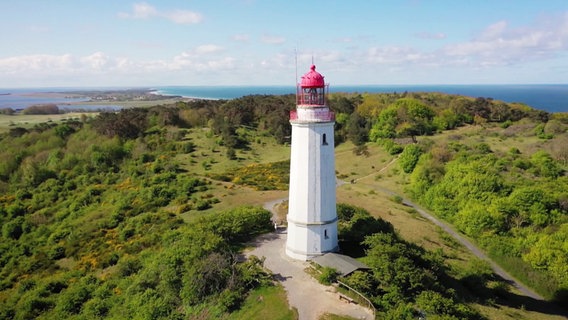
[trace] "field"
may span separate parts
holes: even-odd
[[[59,122],[69,120],[78,120],[82,117],[92,117],[96,116],[96,113],[66,113],[64,114],[42,115],[26,115],[22,114],[10,115],[4,115],[0,114],[0,133],[5,132],[13,128],[17,127],[30,128],[37,124],[44,123]]]
[[[476,261],[476,257],[438,227],[422,217],[411,208],[403,205],[396,199],[396,195],[404,196],[404,192],[409,176],[403,173],[396,161],[396,157],[390,155],[380,146],[368,144],[369,156],[355,156],[352,143],[343,143],[336,148],[336,168],[337,176],[342,182],[337,191],[337,201],[363,207],[373,215],[392,223],[402,237],[429,250],[441,250],[450,268],[457,273],[469,267],[471,261]],[[190,132],[189,138],[199,145],[198,150],[206,149],[211,151],[189,156],[183,161],[187,168],[204,174],[226,170],[236,165],[244,166],[253,163],[268,163],[289,158],[289,147],[276,145],[261,137],[249,150],[238,152],[238,162],[228,161],[221,149],[207,135],[207,131],[195,131]],[[504,304],[475,303],[476,298],[472,296],[472,306],[491,319],[562,319],[562,316],[541,312],[542,305],[515,292],[511,287],[504,285],[511,293],[506,295],[508,302]],[[216,182],[216,192],[222,201],[215,208],[221,208],[245,204],[261,205],[269,200],[287,198],[287,191],[255,191],[250,188],[232,184]],[[455,139],[457,135],[462,143],[475,143],[484,142],[490,145],[492,149],[506,151],[510,145],[508,138],[499,133],[501,129],[470,126],[423,139],[442,140]],[[516,137],[514,143],[523,152],[530,152],[540,140],[533,137],[520,138]],[[500,282],[496,281],[489,286],[504,286]]]

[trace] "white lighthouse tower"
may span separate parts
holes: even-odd
[[[289,206],[287,218],[288,225],[286,249],[287,255],[295,259],[306,260],[331,252],[337,251],[338,246],[336,202],[336,186],[334,148],[334,130],[335,116],[326,104],[326,93],[328,86],[324,81],[324,77],[315,70],[315,66],[311,65],[311,70],[302,77],[300,82],[297,86],[297,109],[289,114],[292,127],[289,199]]]

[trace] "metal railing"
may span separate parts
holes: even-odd
[[[309,114],[303,114],[300,116],[298,116],[298,112],[296,110],[292,110],[291,112],[290,110],[290,120],[292,121],[319,122],[328,122],[335,121],[335,113],[331,111]]]
[[[370,300],[363,295],[363,294],[339,280],[337,280],[338,285],[345,288],[350,292],[352,292],[356,295],[356,299],[359,304],[363,305],[372,311],[373,315],[373,318],[376,318],[376,309]]]

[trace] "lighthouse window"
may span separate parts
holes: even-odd
[[[322,139],[322,145],[328,145],[326,137],[326,134],[323,134]]]
[[[326,228],[325,230],[324,228],[324,237],[325,239],[329,239],[328,233]]]

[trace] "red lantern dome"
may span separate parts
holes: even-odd
[[[313,64],[310,68],[311,70],[301,77],[301,81],[297,85],[297,92],[296,96],[297,100],[297,109],[290,111],[290,118],[291,122],[303,122],[307,123],[314,122],[335,122],[335,115],[326,104],[326,94],[329,85],[325,83],[324,78],[321,74],[315,71],[316,67]]]
[[[301,81],[300,86],[303,88],[313,88],[324,87],[325,85],[324,78],[321,74],[316,71],[315,72],[316,66],[312,64],[310,68],[311,70],[301,77]]]
[[[325,88],[329,85],[325,85],[324,76],[314,70],[316,69],[315,65],[311,65],[311,70],[301,77],[301,81],[297,86],[297,104],[307,106],[320,106],[320,107],[325,105],[325,96],[327,89]]]

